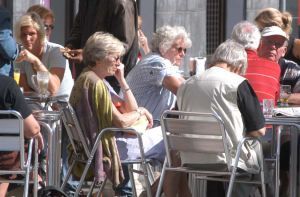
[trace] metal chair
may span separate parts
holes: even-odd
[[[150,183],[154,179],[149,166],[148,160],[145,159],[141,135],[133,129],[129,128],[124,129],[116,128],[106,128],[101,131],[98,135],[92,147],[89,147],[84,134],[80,126],[74,110],[69,103],[65,103],[62,109],[63,113],[62,118],[65,126],[72,146],[74,151],[71,164],[69,168],[66,176],[61,187],[63,190],[71,174],[73,168],[76,162],[80,162],[86,164],[83,172],[81,176],[79,184],[76,190],[75,196],[78,196],[81,189],[89,168],[91,164],[98,146],[104,133],[109,132],[124,132],[133,135],[137,136],[138,142],[139,142],[141,158],[140,159],[132,160],[120,161],[124,164],[128,164],[128,168],[131,182],[133,187],[134,196],[137,196],[136,193],[133,175],[133,172],[141,174],[145,176],[146,183],[147,187],[147,192],[148,196],[151,196]],[[87,196],[91,196],[93,191],[94,187],[99,187],[98,197],[100,195],[106,182],[106,178],[102,183],[98,183],[94,180],[88,192]],[[142,164],[142,171],[132,169],[133,164]]]
[[[21,175],[25,178],[12,180],[8,179],[1,178],[0,182],[24,184],[24,191],[23,196],[26,197],[28,196],[29,185],[30,181],[30,173],[33,172],[33,180],[34,186],[33,193],[35,197],[37,196],[38,174],[37,175],[38,163],[38,150],[37,152],[38,144],[36,139],[34,143],[34,139],[29,139],[28,150],[28,156],[29,157],[25,158],[25,144],[23,123],[23,119],[19,112],[11,110],[0,110],[0,117],[1,115],[0,124],[0,151],[16,151],[20,153],[20,165],[18,169],[10,170],[0,170],[0,175]],[[34,164],[31,163],[33,150],[35,155]],[[33,144],[35,145],[33,149]]]
[[[239,142],[234,160],[234,166],[231,166],[232,162],[229,152],[227,140],[227,134],[222,120],[216,115],[208,113],[197,113],[177,111],[165,111],[161,118],[161,122],[164,142],[166,150],[166,157],[157,192],[156,197],[160,196],[165,174],[167,170],[191,173],[197,175],[197,178],[205,180],[228,181],[229,185],[227,193],[227,197],[231,196],[233,186],[234,182],[238,182],[261,185],[263,196],[266,196],[265,182],[264,175],[263,154],[261,150],[258,154],[258,156],[260,167],[260,180],[243,180],[241,175],[249,175],[249,173],[237,173],[237,167],[242,147],[248,140],[257,140],[261,146],[260,140],[256,138],[245,137]],[[207,164],[185,165],[177,167],[173,165],[170,153],[171,149],[179,152],[200,153],[205,153],[216,154],[225,153],[227,163],[223,165],[217,164]]]

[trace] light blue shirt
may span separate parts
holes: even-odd
[[[181,77],[177,69],[174,69],[174,67],[169,60],[162,57],[159,54],[153,53],[148,55],[139,62],[129,73],[126,78],[126,80],[134,95],[137,101],[138,106],[145,107],[152,115],[154,120],[160,120],[160,116],[165,110],[173,108],[176,100],[176,96],[170,91],[163,86],[162,82],[166,76],[176,76]]]

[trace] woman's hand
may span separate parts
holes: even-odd
[[[16,58],[16,61],[17,63],[25,61],[30,62],[28,63],[34,64],[36,62],[38,58],[26,49],[25,49],[23,50],[19,53],[17,60]]]
[[[118,66],[116,71],[114,75],[116,79],[117,79],[121,86],[123,85],[121,83],[125,80],[124,75],[124,67],[125,67],[123,63],[119,63],[121,64]]]
[[[140,110],[142,115],[145,115],[148,120],[149,124],[148,123],[147,129],[148,129],[152,128],[153,124],[153,118],[151,114],[148,110],[143,107],[139,107],[139,111]]]

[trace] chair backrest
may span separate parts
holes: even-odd
[[[12,110],[0,110],[0,151],[16,151],[20,152],[20,156],[21,168],[23,168],[24,164],[24,134],[23,123],[23,119],[19,112]]]
[[[200,113],[177,111],[165,111],[161,118],[161,123],[164,141],[166,149],[167,159],[170,166],[172,166],[172,161],[170,155],[170,150],[175,150],[184,152],[197,153],[205,153],[216,154],[225,153],[227,161],[228,167],[231,163],[231,159],[229,156],[228,148],[226,144],[226,134],[224,124],[222,120],[216,115],[209,113]]]
[[[80,153],[83,149],[87,157],[89,157],[91,152],[91,148],[88,144],[85,136],[81,128],[74,109],[72,107],[68,102],[60,102],[60,104],[65,103],[62,105],[64,105],[61,109],[63,114],[62,115],[62,119],[69,137],[70,142],[72,145],[73,149],[76,154]]]

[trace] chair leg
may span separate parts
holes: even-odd
[[[234,165],[230,179],[229,186],[228,185],[227,195],[225,196],[230,197],[231,197],[232,193],[233,185],[234,185],[235,177],[237,169],[236,165],[235,167]]]
[[[93,156],[92,158],[91,156],[87,162],[83,172],[80,179],[78,186],[75,193],[75,197],[78,197],[79,194],[81,189],[86,176],[89,168],[91,164]]]
[[[160,197],[160,196],[162,189],[165,175],[166,171],[167,159],[165,159],[163,166],[162,172],[161,174],[159,183],[156,194],[156,197]]]
[[[36,197],[37,197],[38,185],[38,142],[39,141],[35,140],[35,155],[34,162],[33,175],[34,187],[33,196]]]
[[[152,185],[153,184],[155,180],[154,181],[154,177],[155,179],[153,171],[151,167],[150,163],[146,163],[145,166],[146,164],[147,172],[149,177],[150,185]]]
[[[152,196],[151,191],[151,186],[150,179],[151,177],[152,179],[152,183],[154,178],[152,177],[154,176],[150,177],[150,176],[148,172],[151,170],[149,168],[151,167],[145,162],[143,162],[142,165],[143,170],[144,180],[146,184],[146,186],[147,196],[151,197]]]
[[[88,197],[92,196],[94,188],[96,184],[96,180],[95,178],[89,189],[87,196]]]
[[[62,191],[63,190],[67,183],[71,175],[71,173],[76,161],[74,160],[73,160],[69,168],[65,177],[64,178],[63,182],[61,186]]]
[[[26,172],[25,177],[24,188],[24,192],[23,196],[26,197],[28,196],[29,184],[30,173],[31,163],[32,153],[33,143],[33,139],[31,139],[29,145],[28,153],[28,157],[26,163]]]
[[[279,193],[280,179],[280,155],[281,139],[281,127],[279,127],[277,131],[277,136],[276,149],[275,160],[276,158],[275,165],[275,171],[276,169],[275,176],[275,197],[279,197]]]
[[[133,173],[133,165],[132,164],[128,164],[128,171],[132,187],[133,196],[137,196],[137,194],[135,184]]]

